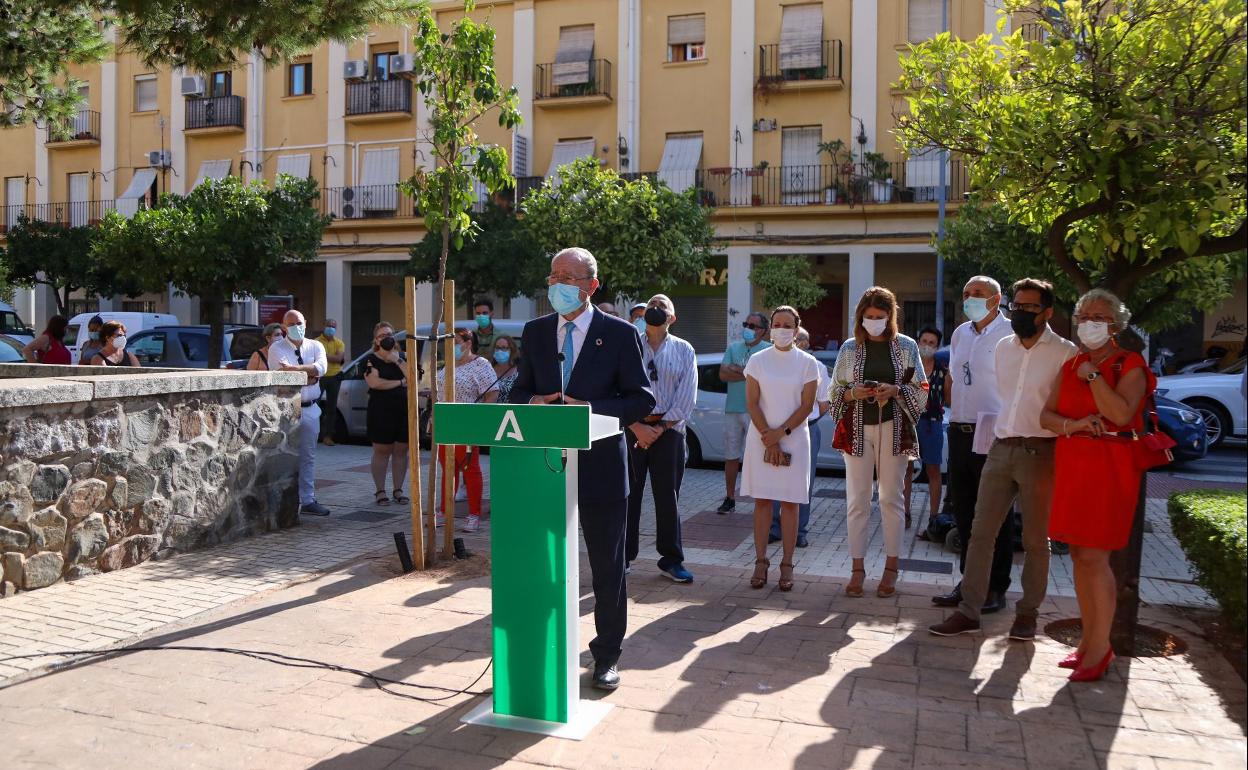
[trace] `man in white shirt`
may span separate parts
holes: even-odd
[[[995,348],[995,366],[1000,405],[995,425],[995,438],[983,470],[962,583],[962,603],[948,619],[929,628],[930,633],[947,636],[979,631],[981,607],[987,595],[994,540],[1016,498],[1022,511],[1025,559],[1022,577],[1023,593],[1008,637],[1024,642],[1034,639],[1039,605],[1043,602],[1047,589],[1049,559],[1048,526],[1053,487],[1055,434],[1040,425],[1040,417],[1064,363],[1075,355],[1077,347],[1048,328],[1055,296],[1050,283],[1035,279],[1022,279],[1011,286],[1011,327],[1015,334],[1003,339]]]
[[[980,480],[986,456],[972,452],[977,426],[981,418],[998,413],[1000,399],[997,393],[994,352],[999,341],[1011,334],[1010,323],[1001,312],[1001,288],[999,282],[989,276],[979,275],[968,280],[963,290],[963,310],[969,320],[957,327],[950,339],[949,379],[951,388],[951,403],[948,432],[949,502],[960,534],[959,571],[964,573]],[[995,544],[988,595],[981,612],[995,612],[1004,607],[1004,595],[1011,583],[1014,529],[1012,516],[1007,515],[999,530]],[[962,600],[961,583],[950,592],[933,596],[933,605],[956,608]]]
[[[306,338],[306,320],[298,310],[289,310],[283,319],[286,336],[274,342],[270,348],[268,360],[270,371],[302,372],[307,375],[307,383],[301,390],[301,412],[299,432],[299,488],[300,512],[318,516],[329,516],[330,510],[315,500],[315,456],[321,412],[317,402],[321,394],[320,378],[325,374],[328,365],[325,347],[318,340]]]

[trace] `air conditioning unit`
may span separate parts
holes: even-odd
[[[389,59],[389,70],[391,75],[397,75],[414,76],[416,73],[415,69],[416,65],[414,54],[403,54],[401,55],[392,55]]]
[[[161,168],[167,168],[172,166],[171,159],[172,155],[171,150],[154,150],[147,153],[148,162],[150,167]]]
[[[349,80],[358,80],[366,77],[368,68],[366,60],[350,60],[343,63],[343,78]]]
[[[355,218],[358,212],[355,189],[351,187],[345,187],[341,193],[341,213],[343,218]]]
[[[181,78],[181,95],[185,97],[188,96],[202,96],[205,91],[205,85],[203,76],[185,76]]]

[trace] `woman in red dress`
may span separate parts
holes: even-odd
[[[1142,355],[1119,348],[1113,335],[1126,328],[1130,313],[1120,300],[1105,290],[1093,289],[1079,299],[1073,316],[1081,353],[1064,365],[1041,418],[1042,425],[1058,434],[1055,455],[1055,479],[1049,529],[1050,539],[1069,543],[1073,563],[1075,588],[1081,614],[1082,636],[1078,649],[1058,665],[1073,669],[1071,681],[1098,681],[1113,660],[1110,633],[1116,602],[1116,583],[1109,561],[1110,553],[1125,547],[1132,527],[1139,491],[1141,472],[1134,463],[1133,436],[1144,429],[1143,414],[1147,396],[1155,387],[1155,380]]]
[[[45,331],[29,343],[23,347],[23,354],[28,362],[35,363],[67,365],[71,364],[71,355],[63,340],[67,331],[68,321],[63,315],[54,315],[49,321]]]

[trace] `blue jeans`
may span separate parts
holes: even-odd
[[[821,439],[821,431],[817,421],[809,421],[808,426],[810,437],[811,456],[810,461],[810,487],[808,491],[808,502],[799,506],[798,537],[806,536],[813,500],[809,497],[813,491],[817,467],[817,460]],[[770,535],[777,538],[781,537],[780,512],[780,501],[774,501],[772,521]]]

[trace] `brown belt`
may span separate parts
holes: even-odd
[[[662,412],[657,414],[652,414],[648,415],[642,419],[642,423],[649,425],[662,424],[664,415]]]

